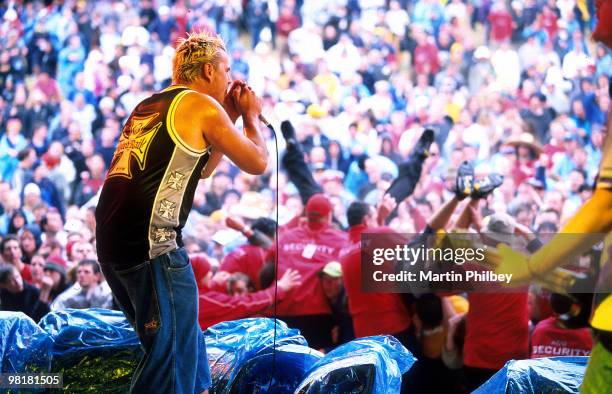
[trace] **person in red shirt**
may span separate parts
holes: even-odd
[[[263,313],[275,304],[275,290],[274,286],[252,293],[230,293],[229,289],[233,287],[228,285],[228,291],[224,292],[212,289],[214,280],[210,264],[205,258],[200,257],[191,259],[198,288],[199,296],[198,319],[201,329],[205,330],[209,327],[220,322],[244,318]],[[288,269],[277,282],[276,297],[276,302],[282,301],[291,289],[300,285],[300,275],[297,271]]]
[[[300,27],[300,19],[295,15],[294,11],[294,7],[290,4],[284,4],[281,8],[279,17],[276,22],[277,40],[279,41],[279,45],[283,54],[288,53],[287,39],[290,33],[294,30]]]
[[[555,315],[539,322],[532,333],[531,342],[531,358],[563,356],[589,356],[593,345],[592,337],[588,325],[588,320],[591,312],[592,294],[575,294],[574,298],[554,292],[551,296],[551,305]],[[574,311],[578,311],[575,316],[569,316]]]
[[[353,319],[355,337],[361,337],[382,334],[392,334],[415,354],[417,349],[415,334],[410,330],[411,318],[402,295],[395,293],[382,293],[364,292],[361,285],[361,234],[366,233],[389,234],[388,242],[398,235],[387,227],[381,227],[390,213],[395,209],[396,204],[411,195],[420,177],[422,169],[420,164],[428,155],[428,151],[434,138],[433,132],[426,129],[410,156],[415,158],[415,162],[406,161],[400,171],[402,175],[395,180],[386,192],[378,208],[373,207],[363,202],[353,202],[347,210],[347,218],[349,226],[349,245],[340,252],[344,284],[349,300],[349,310]],[[429,225],[422,231],[427,234],[433,233],[432,227],[436,229],[443,228],[454,209],[458,200],[454,198],[430,218]]]
[[[275,236],[276,222],[270,219],[262,217],[255,220],[249,229],[243,229],[243,233],[247,236],[247,243],[234,250],[225,256],[220,264],[219,269],[230,273],[241,272],[248,276],[255,290],[261,290],[259,278],[260,271],[265,261],[267,249],[273,242]],[[265,236],[263,239],[261,235]]]
[[[510,39],[512,34],[513,26],[513,20],[511,15],[503,2],[497,2],[492,8],[488,16],[491,27],[490,32],[490,39],[493,44],[499,44]]]
[[[470,292],[468,298],[470,304],[466,319],[466,330],[463,354],[464,367],[469,391],[474,390],[496,373],[508,361],[514,359],[525,359],[529,357],[529,321],[528,294],[526,290],[520,289],[512,293],[494,293]],[[481,220],[475,206],[477,200],[472,200],[472,221],[483,236],[484,244],[491,243],[496,244],[505,239],[509,239],[508,234],[518,234],[521,228],[527,238],[527,229],[520,225],[510,216],[504,213],[496,213]],[[485,225],[481,226],[482,221]]]
[[[331,333],[332,327],[332,318],[331,309],[325,297],[318,274],[325,265],[330,261],[338,260],[339,252],[347,243],[347,234],[331,226],[332,212],[332,206],[329,200],[322,194],[314,194],[308,201],[305,208],[306,224],[286,231],[278,240],[279,248],[278,264],[280,277],[287,269],[297,270],[302,276],[302,284],[291,292],[284,303],[278,305],[278,317],[286,322],[290,327],[299,329],[311,347],[318,349],[330,347],[332,343]]]
[[[545,4],[542,9],[542,13],[540,15],[541,26],[546,32],[548,36],[548,40],[552,42],[556,37],[558,30],[558,18],[554,11],[550,7],[549,5]]]
[[[393,201],[383,200],[378,210],[362,202],[355,202],[349,206],[347,213],[349,227],[349,236],[350,244],[341,251],[341,260],[344,284],[349,300],[349,309],[353,319],[354,328],[356,337],[385,334],[392,334],[414,354],[418,354],[418,347],[414,333],[411,329],[411,317],[406,306],[406,302],[399,293],[386,293],[364,292],[362,288],[361,261],[361,234],[388,234],[390,238],[382,242],[388,241],[391,246],[399,235],[387,227],[378,227],[385,219],[387,214],[393,210]],[[444,228],[460,200],[455,197],[442,205],[429,219],[427,225],[421,234],[425,236],[433,234],[437,231]]]
[[[414,66],[416,74],[425,74],[430,77],[438,72],[440,68],[440,63],[438,55],[438,49],[433,40],[426,32],[421,32],[417,37],[417,45],[414,51]]]
[[[399,293],[367,293],[362,290],[361,259],[361,244],[358,240],[344,249],[341,259],[344,285],[347,292],[349,303],[349,310],[351,314],[356,338],[384,334],[392,334],[409,349],[414,348],[413,336],[409,330],[411,323],[411,316]],[[355,238],[363,233],[372,234],[395,234],[392,230],[386,227],[370,227],[366,224],[375,216],[374,209],[363,203],[359,202],[351,204],[348,214],[351,234]],[[363,214],[361,222],[357,222],[359,218],[359,213]],[[371,210],[369,212],[362,208],[362,204]]]

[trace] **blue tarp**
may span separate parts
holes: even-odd
[[[29,317],[21,312],[12,312],[0,311],[0,352],[2,359],[1,373],[15,373],[36,372],[40,373],[49,371],[51,360],[51,353],[52,339]]]
[[[545,393],[579,393],[579,388],[582,383],[587,363],[588,357],[553,357],[525,360],[512,360],[507,362],[506,365],[473,393],[478,394],[504,394],[517,393],[526,394],[531,393],[536,394]]]
[[[273,394],[292,394],[311,367],[324,355],[318,351],[303,345],[291,344],[283,344],[279,345],[277,344],[275,353],[270,347],[258,353],[242,365],[229,391],[234,394],[268,393]]]
[[[206,340],[207,352],[212,379],[211,393],[229,393],[235,379],[240,370],[248,361],[259,353],[272,348],[274,341],[274,334],[275,320],[266,318],[250,318],[216,324],[205,331],[204,335]],[[306,340],[300,335],[299,330],[288,328],[284,322],[276,319],[276,340],[277,346],[291,344],[307,346]]]
[[[64,392],[121,393],[128,392],[132,374],[142,355],[140,343],[134,331],[121,312],[104,309],[93,308],[84,310],[69,309],[49,313],[41,319],[39,325],[53,339],[51,372],[63,374]]]
[[[353,393],[368,394],[379,394],[400,393],[402,374],[409,370],[416,361],[415,357],[396,339],[391,336],[373,336],[354,340],[335,349],[319,360],[294,392],[301,394],[312,393],[347,394]]]
[[[321,353],[308,347],[307,342],[298,330],[288,328],[283,321],[264,318],[254,318],[221,323],[209,328],[204,334],[213,382],[210,393],[271,393],[282,394],[295,392],[306,393],[364,393],[383,394],[399,392],[402,376],[416,360],[395,338],[388,336],[362,338],[343,345],[323,357]],[[64,392],[91,392],[120,393],[128,391],[132,374],[142,354],[138,338],[121,312],[102,309],[68,310],[48,313],[37,326],[28,316],[18,312],[0,312],[0,349],[2,356],[2,372],[54,372],[63,374]]]

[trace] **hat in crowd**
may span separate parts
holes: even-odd
[[[324,195],[319,193],[320,194],[315,194],[309,198],[305,208],[305,212],[308,217],[318,218],[327,216],[332,210],[332,206],[329,200]]]
[[[211,240],[223,246],[225,246],[233,242],[238,239],[241,235],[241,233],[235,230],[231,229],[221,229],[216,232],[212,235]]]
[[[33,194],[40,195],[41,193],[39,186],[33,183],[28,183],[24,188],[24,196],[26,195]]]
[[[66,271],[65,267],[59,264],[53,262],[47,261],[44,267],[44,270],[52,271],[57,272],[62,276],[65,277],[66,275]]]
[[[540,144],[531,133],[524,132],[519,135],[519,138],[513,138],[507,141],[506,144],[515,147],[517,147],[521,145],[526,146],[532,150],[537,155],[541,154],[542,148]]]
[[[474,58],[479,59],[487,59],[489,58],[491,53],[490,52],[489,48],[485,46],[480,46],[475,50],[474,54]]]
[[[336,261],[332,261],[328,263],[324,266],[324,267],[320,272],[321,275],[326,275],[333,278],[338,278],[342,277],[342,268],[340,263]]]
[[[514,232],[516,224],[515,219],[511,216],[505,213],[498,212],[488,216],[483,219],[483,229],[480,231],[487,237],[499,242],[509,244],[512,242],[512,236]]]
[[[254,192],[244,192],[239,203],[233,206],[230,210],[230,215],[237,216],[244,218],[254,220],[260,217],[267,217],[269,213],[269,202],[260,193]]]
[[[326,109],[322,106],[318,104],[312,104],[308,106],[306,111],[308,115],[312,116],[311,117],[316,119],[325,117],[328,113]]]
[[[316,230],[320,229],[326,225],[327,221],[325,220],[332,211],[332,206],[329,200],[322,194],[315,194],[310,197],[305,207],[305,214],[307,218],[308,222],[308,227],[312,230]]]
[[[56,254],[52,254],[46,259],[47,264],[55,264],[65,269],[67,268],[67,262],[60,256]]]
[[[168,6],[164,5],[163,5],[159,7],[158,12],[159,15],[169,15],[170,13],[170,8]]]

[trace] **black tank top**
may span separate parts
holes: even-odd
[[[193,198],[201,173],[209,158],[210,146],[203,150],[195,150],[184,142],[174,128],[174,114],[181,99],[193,91],[181,86],[172,86],[142,101],[131,114],[124,127],[105,181],[96,210],[96,236],[99,262],[127,268],[136,265],[182,246],[181,232],[193,203]]]

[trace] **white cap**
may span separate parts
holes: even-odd
[[[39,186],[33,183],[29,183],[25,186],[24,191],[24,195],[33,194],[39,195],[40,197],[41,192]]]

